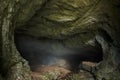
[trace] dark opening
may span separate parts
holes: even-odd
[[[61,62],[61,63],[58,64],[58,62],[60,62],[60,60],[63,60],[69,64],[69,69],[73,70],[73,69],[77,68],[82,61],[83,61],[100,62],[102,59],[103,54],[102,53],[102,49],[100,45],[98,44],[94,47],[90,46],[75,48],[69,48],[62,44],[60,41],[49,39],[40,38],[38,39],[34,37],[25,35],[16,34],[15,37],[15,42],[16,46],[22,57],[29,61],[30,66],[32,70],[34,70],[34,66],[39,65],[52,65],[57,64],[60,66],[64,66],[63,67],[67,66],[67,65]]]
[[[101,28],[99,28],[98,31],[99,35],[101,35],[107,42],[112,43],[113,41],[113,40],[109,34],[108,33],[108,32]]]

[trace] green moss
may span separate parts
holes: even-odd
[[[92,1],[92,2],[88,0],[83,1],[83,0],[80,1],[76,0],[75,1],[71,0],[72,1],[63,0],[59,1],[58,0],[54,1],[50,1],[48,5],[47,3],[42,10],[43,11],[38,11],[35,16],[31,18],[31,20],[27,22],[25,26],[21,26],[20,29],[25,31],[24,33],[27,34],[38,37],[42,36],[46,37],[57,38],[64,38],[71,35],[78,33],[86,32],[85,31],[85,29],[87,33],[89,29],[90,30],[94,28],[94,27],[89,26],[91,23],[89,19],[87,18],[83,19],[83,17],[81,20],[81,18],[92,6],[92,4],[96,2],[96,0]],[[24,11],[24,13],[29,13],[29,10],[31,7],[30,8]],[[88,23],[86,25],[86,21],[87,19]],[[23,16],[25,16],[24,14]],[[23,33],[22,31],[21,33]],[[21,18],[22,20],[22,17]]]
[[[31,20],[31,16],[32,18],[33,16],[37,10],[41,8],[41,6],[47,1],[45,0],[36,0],[32,1],[22,0],[18,3],[21,3],[18,5],[22,6],[19,8],[19,12],[16,17],[17,19],[17,27],[18,27],[25,24],[30,18]]]

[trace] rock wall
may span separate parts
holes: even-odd
[[[22,23],[21,21],[25,22],[27,20],[31,17],[29,16],[35,14],[30,11],[34,11],[37,10],[40,6],[41,8],[42,3],[46,2],[41,0],[36,0],[32,2],[28,0],[19,0],[21,1],[17,0],[1,0],[0,3],[0,64],[3,66],[0,66],[0,73],[5,80],[30,80],[31,78],[30,73],[30,69],[28,65],[28,62],[23,59],[20,55],[15,46],[14,41],[14,30],[17,24],[18,24],[17,21]],[[25,16],[25,19],[19,19],[20,16],[21,18],[20,13],[23,16]],[[27,14],[30,13],[30,15]],[[26,11],[28,12],[23,12]],[[33,7],[34,6],[36,7]]]

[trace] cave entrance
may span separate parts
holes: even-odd
[[[82,69],[86,70],[84,71],[86,72],[81,74],[83,75],[87,75],[89,78],[91,73],[90,72],[92,67],[96,65],[96,64],[102,60],[102,50],[100,45],[99,45],[95,47],[88,46],[84,48],[83,47],[75,48],[70,48],[65,46],[61,41],[50,39],[43,38],[39,38],[39,39],[32,36],[30,36],[22,34],[15,34],[15,42],[16,46],[22,57],[28,61],[32,71],[33,71],[33,76],[38,77],[38,73],[50,72],[51,74],[52,70],[54,74],[55,73],[62,74],[62,76],[66,76],[62,73],[67,74],[73,72],[79,72],[81,68]],[[87,63],[87,70],[86,67],[84,69],[84,65],[86,66]],[[60,71],[60,73],[56,72],[54,71]],[[87,73],[89,72],[90,74]],[[62,80],[64,80],[63,78]],[[92,76],[93,78],[93,75]]]

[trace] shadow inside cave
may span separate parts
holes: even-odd
[[[42,69],[47,69],[42,67],[51,66],[56,66],[69,70],[68,72],[70,71],[74,72],[78,72],[80,68],[79,67],[80,64],[84,61],[94,62],[97,63],[101,61],[102,59],[102,50],[100,45],[98,46],[92,47],[94,46],[88,46],[73,48],[68,47],[62,43],[62,41],[50,39],[42,38],[37,39],[37,38],[30,36],[18,34],[16,35],[15,36],[15,42],[16,46],[22,57],[28,61],[32,71],[35,72],[40,72],[44,70]]]
[[[30,62],[29,63],[31,66],[36,65],[49,65],[58,64],[56,63],[60,61],[58,60],[65,60],[70,66],[74,68],[74,67],[79,65],[80,63],[80,62],[84,61],[99,62],[102,60],[102,51],[101,47],[94,47],[88,46],[84,48],[83,47],[77,48],[70,48],[65,46],[62,42],[55,40],[42,38],[40,39],[41,38],[38,39],[34,37],[22,35],[16,35],[15,38],[15,42],[16,46],[22,57],[26,59],[26,60]]]

